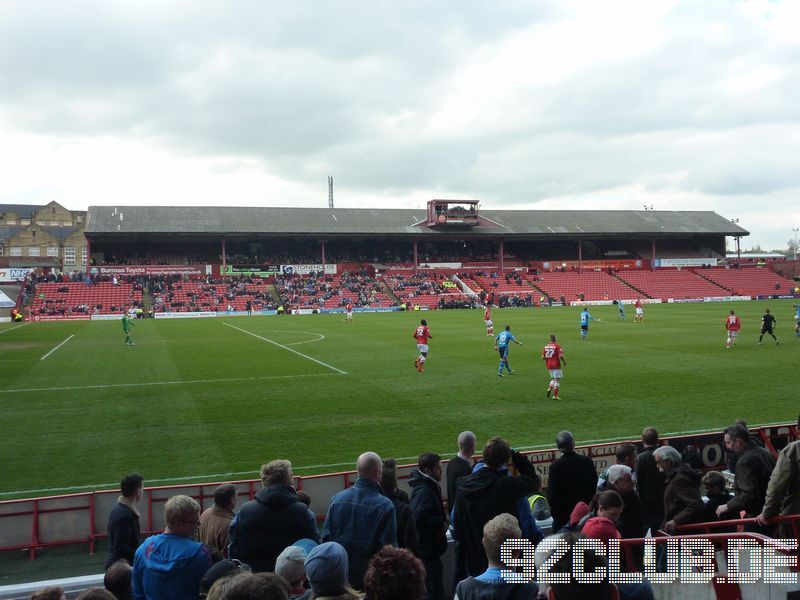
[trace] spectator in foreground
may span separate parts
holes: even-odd
[[[660,529],[664,521],[664,474],[658,469],[653,454],[659,446],[659,435],[655,427],[646,427],[642,434],[643,449],[637,457],[635,469],[635,478],[638,492],[642,503],[644,526],[646,530],[650,530],[653,534]]]
[[[228,558],[238,559],[250,565],[254,572],[265,572],[274,571],[276,558],[284,549],[300,539],[306,538],[319,541],[313,514],[298,498],[293,485],[293,473],[289,460],[275,460],[262,466],[261,473],[263,488],[258,491],[254,500],[246,502],[230,524]]]
[[[421,558],[426,571],[426,600],[444,600],[443,568],[441,557],[447,550],[446,534],[448,523],[444,508],[440,485],[442,470],[440,455],[426,452],[418,458],[418,468],[411,473],[408,483],[412,490],[411,504],[416,527],[419,534],[419,543],[417,555]]]
[[[290,600],[305,600],[311,597],[311,591],[305,589],[306,576],[305,569],[306,552],[304,548],[299,546],[289,546],[277,557],[275,573],[282,577],[289,583],[290,589]]]
[[[59,586],[49,586],[33,592],[30,597],[30,600],[66,600],[63,588]]]
[[[417,555],[418,549],[418,535],[408,495],[405,491],[399,489],[397,483],[397,464],[395,459],[389,458],[382,461],[382,470],[380,486],[383,493],[393,504],[395,508],[397,532],[397,545],[401,548],[407,548]]]
[[[484,549],[488,567],[486,571],[476,577],[471,576],[459,582],[456,587],[454,600],[528,600],[536,597],[537,585],[529,583],[516,583],[506,582],[502,577],[501,570],[506,566],[501,561],[501,547],[506,540],[513,539],[519,539],[522,535],[517,519],[509,513],[503,513],[489,520],[483,528],[482,544]]]
[[[224,596],[224,600],[289,600],[289,584],[280,576],[274,573],[261,572],[239,575],[234,580]]]
[[[400,549],[386,546],[377,553],[371,560],[364,579],[365,600],[423,600],[425,593],[425,570],[420,560],[407,549]]]
[[[111,565],[106,571],[104,577],[104,587],[115,596],[117,600],[132,600],[132,566],[126,559],[120,559]]]
[[[93,587],[83,591],[77,596],[76,600],[116,600],[114,595],[106,589],[98,587]]]
[[[556,447],[563,454],[550,465],[547,493],[553,520],[553,531],[558,531],[568,523],[570,514],[577,503],[582,501],[587,503],[591,502],[596,490],[598,476],[593,461],[587,456],[581,455],[575,452],[575,439],[569,431],[561,431],[556,438]]]
[[[382,463],[380,458],[375,452],[367,452],[359,456],[356,464],[358,479],[352,487],[336,494],[331,499],[323,528],[322,541],[335,541],[344,548],[349,561],[349,582],[355,589],[362,589],[363,579],[370,558],[384,546],[397,544],[396,512],[393,503],[383,495],[379,484],[382,472]]]
[[[455,505],[457,486],[458,480],[471,474],[474,464],[473,456],[478,442],[475,435],[472,431],[464,431],[458,435],[458,453],[447,463],[446,474],[447,514],[451,515]],[[457,559],[455,569],[455,581],[459,581],[467,576],[465,563]],[[463,552],[460,547],[460,542],[454,537],[455,554],[458,558]]]
[[[234,516],[234,510],[237,498],[237,488],[232,484],[221,484],[214,492],[214,505],[205,510],[200,517],[199,539],[203,543],[218,550],[223,556],[227,556],[227,550],[229,539],[229,529]]]
[[[534,467],[528,459],[517,451],[513,451],[503,438],[495,437],[489,440],[484,448],[483,457],[485,467],[458,481],[457,494],[454,510],[454,526],[461,556],[457,556],[456,560],[462,560],[468,574],[478,576],[487,569],[487,559],[482,545],[483,527],[492,518],[503,513],[516,514],[520,498],[525,498],[538,490],[540,481]],[[505,465],[510,461],[520,474],[516,477],[509,476]]]
[[[621,536],[617,528],[617,522],[623,510],[624,504],[622,498],[616,491],[607,490],[598,494],[592,503],[594,507],[594,516],[590,516],[583,524],[580,530],[584,537],[595,539],[600,539],[607,543],[611,539],[620,539]]]
[[[616,492],[621,496],[624,506],[616,522],[618,530],[623,538],[636,538],[643,537],[646,532],[644,526],[641,501],[635,489],[632,470],[629,466],[621,464],[615,464],[608,469],[606,483],[602,486],[601,491],[612,490]]]
[[[200,506],[193,498],[183,495],[178,495],[170,498],[165,505],[166,529],[164,533],[152,536],[145,540],[136,552],[133,567],[133,595],[135,600],[194,600],[198,598],[201,580],[213,563],[210,552],[200,543],[192,539],[199,525]]]
[[[447,501],[448,511],[452,511],[455,503],[456,489],[456,485],[459,478],[472,474],[473,465],[473,456],[476,448],[477,440],[475,434],[470,431],[465,431],[458,435],[458,445],[459,449],[457,455],[450,459],[447,465],[446,477],[447,491]]]
[[[769,520],[779,515],[800,514],[800,440],[790,443],[782,449],[778,456],[777,462],[769,481],[763,508],[757,519],[759,525],[766,526]],[[786,539],[794,537],[788,523],[781,523],[780,528],[780,537]]]
[[[615,464],[605,470],[598,479],[597,487],[600,492],[604,489],[604,485],[608,478],[609,471],[613,466],[620,465],[628,466],[631,470],[632,473],[635,468],[637,455],[636,445],[627,443],[620,446],[616,453],[615,460],[616,460]]]
[[[594,584],[578,583],[572,574],[573,558],[573,550],[575,543],[580,537],[575,534],[568,534],[564,536],[570,549],[559,558],[551,568],[551,573],[565,573],[570,574],[570,583],[554,583],[550,585],[546,597],[551,600],[611,600],[618,597],[615,592],[615,586],[605,579],[599,583]],[[589,550],[584,553],[584,572],[594,571],[599,567],[608,566],[605,558]]]
[[[718,516],[730,510],[737,513],[742,512],[746,518],[756,517],[761,514],[765,501],[768,484],[773,470],[776,464],[776,460],[769,451],[756,445],[751,441],[749,432],[745,426],[736,424],[726,430],[724,437],[726,448],[737,456],[734,484],[734,497],[724,505],[720,505],[717,509]]]
[[[674,533],[678,525],[702,522],[705,510],[704,504],[699,491],[701,472],[683,464],[681,454],[674,448],[670,446],[661,446],[653,453],[653,457],[659,469],[665,476],[664,498],[663,502],[665,514],[664,530],[668,533]]]
[[[205,572],[200,584],[200,598],[206,598],[209,600],[215,595],[221,595],[223,590],[228,591],[229,583],[234,576],[245,573],[250,573],[251,570],[249,566],[237,560],[224,559],[216,563]],[[226,580],[218,586],[217,583],[221,580]],[[213,588],[214,594],[211,593]]]
[[[104,569],[108,569],[113,563],[120,559],[124,559],[133,565],[134,555],[140,543],[140,526],[139,519],[140,515],[136,506],[143,494],[143,477],[137,473],[132,473],[123,478],[120,486],[121,494],[114,509],[110,513],[108,523],[108,537],[109,549]]]
[[[714,521],[718,519],[722,520],[737,519],[738,515],[734,513],[728,512],[717,515],[716,511],[717,507],[727,503],[733,496],[726,488],[726,479],[722,474],[716,471],[711,471],[703,476],[702,481],[706,497],[704,521]]]
[[[349,560],[346,551],[343,546],[335,542],[324,542],[309,552],[304,565],[308,582],[313,592],[312,599],[317,600],[358,600],[363,597],[348,586],[349,574]]]

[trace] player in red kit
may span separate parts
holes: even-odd
[[[491,307],[487,304],[485,308],[484,316],[484,320],[487,330],[487,336],[493,336],[493,324],[491,316]]]
[[[346,313],[345,322],[352,322],[353,318],[353,308],[352,304],[348,302],[346,306]]]
[[[425,319],[422,319],[419,326],[415,330],[412,336],[417,342],[417,347],[420,354],[415,361],[415,366],[418,372],[424,372],[424,365],[426,361],[428,350],[428,340],[433,338],[428,327]]]
[[[634,323],[639,323],[643,322],[644,316],[641,300],[638,297],[635,302],[635,312]]]
[[[554,400],[560,400],[559,393],[559,386],[560,380],[563,376],[562,365],[566,367],[566,363],[561,346],[557,344],[555,335],[550,335],[550,342],[544,347],[541,358],[546,361],[546,367],[550,372],[551,380],[546,393],[548,399],[552,393]]]
[[[729,349],[735,344],[738,334],[741,328],[741,321],[732,309],[729,315],[726,319],[725,326],[727,330],[726,348]]]

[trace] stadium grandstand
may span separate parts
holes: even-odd
[[[255,313],[343,311],[348,304],[358,310],[437,309],[491,304],[502,307],[605,302],[643,298],[665,301],[727,297],[759,297],[793,295],[795,285],[790,277],[772,272],[773,264],[725,255],[725,237],[741,238],[749,232],[713,212],[679,211],[482,211],[477,201],[432,200],[426,210],[209,207],[90,207],[87,213],[70,213],[54,203],[29,210],[7,204],[0,232],[6,269],[0,273],[6,282],[32,274],[22,294],[12,287],[6,293],[18,310],[36,320],[79,319],[118,314],[134,306],[144,315],[166,316],[178,313]],[[74,233],[80,227],[83,263],[76,262],[76,247],[23,248],[9,245],[39,236],[49,246]],[[62,231],[58,236],[51,231],[57,224]]]
[[[794,294],[794,281],[773,272],[771,263],[725,256],[726,237],[742,238],[750,233],[714,212],[684,211],[575,211],[481,210],[478,201],[431,200],[426,210],[301,208],[91,206],[85,216],[48,205],[37,209],[70,218],[69,235],[80,225],[87,265],[74,263],[75,250],[4,248],[5,280],[35,272],[35,282],[21,298],[33,319],[90,318],[94,315],[122,314],[127,306],[141,308],[147,314],[303,311],[341,311],[349,304],[357,310],[396,310],[403,306],[431,309],[490,304],[509,306],[630,300],[640,297],[664,301],[739,296],[761,297]],[[17,215],[27,212],[9,204],[0,227],[0,241],[17,244],[27,229],[44,227],[32,211],[25,227]],[[59,257],[36,261],[32,255]]]
[[[200,207],[90,207],[80,225],[85,247],[86,265],[65,263],[63,249],[48,262],[4,250],[0,271],[8,282],[19,280],[8,292],[34,321],[114,318],[134,307],[159,319],[172,316],[343,312],[348,305],[359,311],[391,311],[414,307],[430,310],[488,305],[507,306],[605,304],[642,298],[652,302],[691,301],[793,296],[795,281],[774,271],[772,265],[725,258],[726,237],[746,237],[749,232],[712,211],[482,211],[476,201],[434,200],[424,210]],[[0,552],[43,561],[61,545],[83,552],[105,549],[107,520],[117,501],[118,490],[81,490],[75,494],[0,501]],[[669,540],[692,540],[702,533],[714,547],[710,555],[715,573],[724,571],[728,540],[745,538],[750,544],[774,548],[778,524],[800,537],[800,515],[787,513],[771,522],[774,528],[756,528],[755,514],[744,512],[725,519],[697,518],[669,531],[654,527],[649,532],[661,546]],[[140,507],[142,535],[155,534],[165,529],[163,510],[166,499],[180,494],[193,497],[204,510],[211,506],[218,481],[145,488]],[[703,472],[722,472],[730,485],[736,476],[729,470],[723,434],[719,430],[670,436],[660,441],[697,460]],[[320,527],[333,495],[353,485],[358,474],[350,471],[294,477],[295,489],[307,492]],[[794,422],[752,427],[748,435],[774,457],[800,440],[800,433]],[[615,440],[585,444],[578,449],[592,460],[598,475],[603,475],[626,442],[645,451],[645,439]],[[688,598],[745,598],[738,583],[710,583],[680,592]],[[559,455],[555,448],[532,446],[525,453],[542,476],[541,487],[547,489],[549,468]],[[636,570],[644,542],[645,530],[622,541],[625,569]],[[260,480],[235,480],[237,511],[261,489]],[[72,594],[102,582],[102,575],[55,581]],[[27,597],[43,581],[0,587],[0,599]],[[445,559],[446,589],[452,598],[455,553],[450,542]],[[408,491],[408,477],[417,465],[408,464],[398,467],[399,487]],[[4,233],[0,240],[23,240],[17,223]],[[765,583],[759,590],[774,597],[787,591]],[[654,586],[657,598],[670,598],[670,585]],[[553,522],[545,517],[538,524],[547,535]],[[778,545],[778,552],[796,558],[796,550]],[[34,215],[25,227],[40,227]]]

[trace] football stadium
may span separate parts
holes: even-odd
[[[307,494],[318,532],[332,540],[333,496],[367,481],[371,452],[397,463],[384,466],[415,505],[420,472],[433,481],[422,455],[441,457],[441,494],[453,518],[446,551],[434,560],[420,549],[427,535],[415,512],[420,547],[412,548],[430,573],[442,564],[447,597],[472,566],[459,574],[458,528],[472,514],[448,495],[450,460],[459,456],[461,432],[473,432],[475,462],[486,449],[485,473],[499,451],[516,484],[537,480],[520,498],[549,501],[548,513],[527,512],[544,536],[579,524],[559,521],[564,472],[557,464],[567,456],[583,457],[595,472],[588,497],[564,495],[568,516],[580,497],[604,524],[603,494],[641,500],[637,521],[625,511],[604,541],[621,537],[623,570],[635,571],[647,536],[661,545],[704,537],[710,548],[704,559],[713,573],[732,569],[724,549],[733,539],[776,549],[777,559],[797,562],[797,550],[773,538],[798,538],[797,429],[796,377],[800,346],[797,261],[726,254],[726,237],[739,242],[749,231],[713,212],[483,210],[477,200],[430,200],[424,209],[382,209],[90,206],[87,212],[67,211],[55,203],[42,206],[0,205],[1,291],[9,301],[0,324],[0,447],[5,458],[0,491],[0,598],[25,597],[51,579],[72,594],[103,582],[104,566],[116,542],[108,540],[110,515],[119,507],[120,479],[135,472],[144,479],[137,507],[140,540],[174,526],[163,512],[175,498],[192,497],[202,511],[212,510],[220,484],[234,484],[234,514],[268,487],[261,466],[279,459],[291,461],[289,488]],[[733,578],[692,586],[691,597],[741,598],[748,587]],[[721,472],[730,510],[717,517],[699,477]],[[645,455],[654,455],[650,476],[664,477],[656,494],[644,489]],[[624,470],[641,488],[626,495],[611,483]],[[399,543],[402,494],[385,488],[397,511],[394,542]],[[672,487],[690,465],[695,476],[679,494]],[[669,585],[653,583],[656,597],[667,597]],[[635,446],[634,461],[625,467],[625,447]],[[751,465],[756,451],[769,470]],[[542,359],[557,344],[556,363]],[[612,593],[627,593],[624,581]]]

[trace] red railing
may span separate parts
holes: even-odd
[[[106,537],[107,518],[119,494],[116,489],[46,497],[0,501],[0,551],[27,550],[31,559],[35,558],[38,549],[69,544],[88,543],[90,553],[94,552],[96,542]],[[146,488],[143,500],[142,531],[147,534],[163,530],[163,510],[153,510],[173,495],[181,493],[194,497],[204,510],[219,482],[198,483]],[[329,500],[334,494],[352,485],[355,480],[355,471],[295,477],[296,489],[308,491],[312,499],[311,508],[320,520],[324,518]],[[707,469],[724,469],[725,458],[721,442],[721,431],[666,437],[663,442],[678,447],[690,443],[699,448]],[[775,453],[775,444],[781,445],[797,439],[798,432],[795,424],[781,424],[750,429],[760,435],[769,449]],[[598,471],[603,471],[611,464],[617,448],[627,440],[579,446],[576,451],[592,458]],[[554,449],[524,452],[540,473],[544,487],[547,481],[547,466],[558,456]],[[243,498],[252,499],[260,487],[259,480],[240,480],[234,482]],[[416,465],[398,466],[398,479],[402,482]],[[727,521],[712,524],[719,527],[730,526]],[[53,521],[54,515],[67,516]]]

